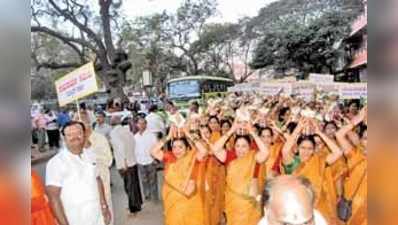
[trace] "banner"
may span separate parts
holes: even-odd
[[[359,99],[363,98],[367,99],[367,83],[346,83],[344,84],[340,84],[339,91],[340,100],[341,99]]]
[[[282,82],[284,83],[271,82],[267,82],[269,83],[265,83],[261,84],[260,88],[260,92],[266,95],[275,95],[279,93],[287,95],[291,95],[292,91],[292,83]]]
[[[310,82],[298,82],[293,84],[293,89],[292,94],[304,99],[304,100],[309,101],[313,100],[314,96],[314,93],[316,88],[315,84],[314,84]]]
[[[94,67],[92,62],[90,62],[77,69],[57,80],[55,82],[59,105],[63,106],[74,101],[93,93],[98,91],[98,89],[96,77]]]
[[[310,73],[309,76],[308,80],[311,82],[316,83],[330,83],[334,82],[334,76],[329,74],[324,74]]]

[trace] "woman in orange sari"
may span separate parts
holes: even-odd
[[[210,152],[205,162],[204,169],[203,179],[204,185],[204,193],[205,216],[208,220],[209,225],[217,225],[220,223],[224,209],[225,193],[225,166]],[[206,142],[209,149],[210,150],[212,145],[220,138],[219,132],[211,132],[210,126],[201,126],[200,130],[201,138]]]
[[[162,193],[163,199],[164,209],[165,225],[206,225],[204,216],[203,201],[199,192],[198,191],[198,184],[193,173],[194,167],[197,161],[203,161],[207,153],[206,147],[192,136],[186,128],[182,132],[174,126],[172,126],[166,140],[160,141],[151,151],[152,156],[158,160],[164,162],[165,166],[164,184]],[[171,145],[172,149],[171,151],[161,151],[167,141],[172,141]]]
[[[331,167],[343,154],[339,146],[322,132],[317,123],[313,119],[302,118],[293,132],[291,136],[287,137],[287,140],[282,150],[283,160],[282,159],[283,168],[282,168],[285,174],[292,174],[305,177],[310,180],[316,193],[315,208],[318,209],[331,225],[338,224],[336,208],[337,197],[335,185],[331,175]],[[313,128],[313,132],[323,140],[331,151],[325,158],[320,154],[314,154],[316,145],[313,135],[303,134],[308,132],[309,128]]]
[[[229,225],[257,225],[261,216],[261,211],[258,199],[257,198],[259,195],[257,183],[253,180],[254,171],[257,163],[264,163],[267,159],[269,154],[267,146],[262,141],[251,124],[239,124],[235,121],[231,128],[226,135],[222,136],[219,141],[214,144],[213,148],[213,153],[220,161],[225,163],[227,169],[226,182],[225,204],[225,208],[227,223]],[[233,133],[234,133],[240,128],[250,135],[238,136],[237,135],[235,140],[234,149],[227,151],[224,146],[227,141]],[[259,151],[250,150],[251,142],[250,136],[254,139]]]
[[[352,201],[352,214],[346,224],[349,225],[363,225],[367,224],[367,148],[367,125],[361,125],[359,135],[360,141],[360,145],[356,147],[353,146],[347,138],[348,133],[353,131],[352,130],[364,120],[366,123],[367,109],[365,106],[358,115],[354,116],[350,122],[336,133],[336,137],[343,150],[346,157],[349,171],[344,183],[344,199]]]
[[[45,189],[43,183],[40,178],[40,177],[36,172],[32,170],[31,175],[31,225],[56,225],[55,219],[53,215],[47,200],[45,193]]]
[[[270,127],[266,127],[264,128],[260,128],[259,130],[259,134],[265,145],[268,147],[269,151],[269,156],[266,162],[258,165],[258,172],[257,176],[256,176],[258,180],[259,190],[263,190],[265,183],[266,178],[272,178],[278,175],[273,169],[274,165],[277,161],[281,151],[283,145],[283,141],[279,138],[275,139],[274,130]]]

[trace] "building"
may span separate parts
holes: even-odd
[[[351,26],[351,32],[349,36],[345,39],[347,54],[348,62],[345,67],[345,81],[357,82],[362,81],[364,82],[367,81],[367,43],[368,39],[367,28],[367,0],[364,0],[364,11],[359,17],[355,19]]]

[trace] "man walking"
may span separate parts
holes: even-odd
[[[138,164],[138,169],[142,183],[145,200],[149,200],[158,201],[157,174],[155,162],[150,153],[151,149],[156,145],[157,139],[154,133],[150,132],[147,128],[147,121],[143,118],[139,118],[137,122],[138,131],[134,136],[136,144],[136,151],[135,151]]]
[[[65,125],[62,132],[65,138],[66,147],[62,150],[48,162],[46,170],[46,186],[49,199],[52,209],[59,225],[99,225],[110,224],[111,216],[108,206],[109,202],[106,200],[102,181],[96,172],[95,163],[87,158],[87,156],[83,150],[86,142],[85,135],[85,128],[84,123],[73,121]]]
[[[162,118],[157,113],[158,109],[157,105],[154,104],[149,107],[149,113],[147,117],[145,118],[147,122],[147,128],[150,132],[154,133],[156,137],[161,138],[165,133],[165,125]]]
[[[38,150],[42,152],[45,151],[46,137],[47,120],[45,116],[44,111],[42,108],[38,114],[37,114],[33,120],[33,124],[36,129],[36,133],[38,146]]]
[[[111,125],[114,127],[110,133],[110,138],[114,153],[116,163],[116,167],[123,179],[124,183],[124,187],[128,197],[129,212],[133,217],[137,212],[141,211],[142,199],[140,187],[139,182],[138,171],[136,163],[136,159],[134,151],[135,145],[134,137],[130,130],[128,126],[121,126],[121,118],[117,116],[111,118]]]
[[[94,127],[94,131],[95,131],[103,135],[109,140],[109,135],[112,129],[112,128],[107,122],[106,124],[105,118],[106,120],[106,115],[103,111],[99,111],[101,112],[98,112],[96,116],[97,116],[96,122]]]

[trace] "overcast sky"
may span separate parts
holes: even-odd
[[[212,19],[213,22],[236,22],[240,18],[244,16],[253,16],[257,15],[259,9],[271,2],[276,0],[218,0],[218,12],[222,15],[216,16],[218,17]],[[180,5],[184,0],[127,0],[123,2],[124,13],[130,18],[133,18],[139,16],[143,16],[148,15],[166,10],[170,12],[174,12]]]

